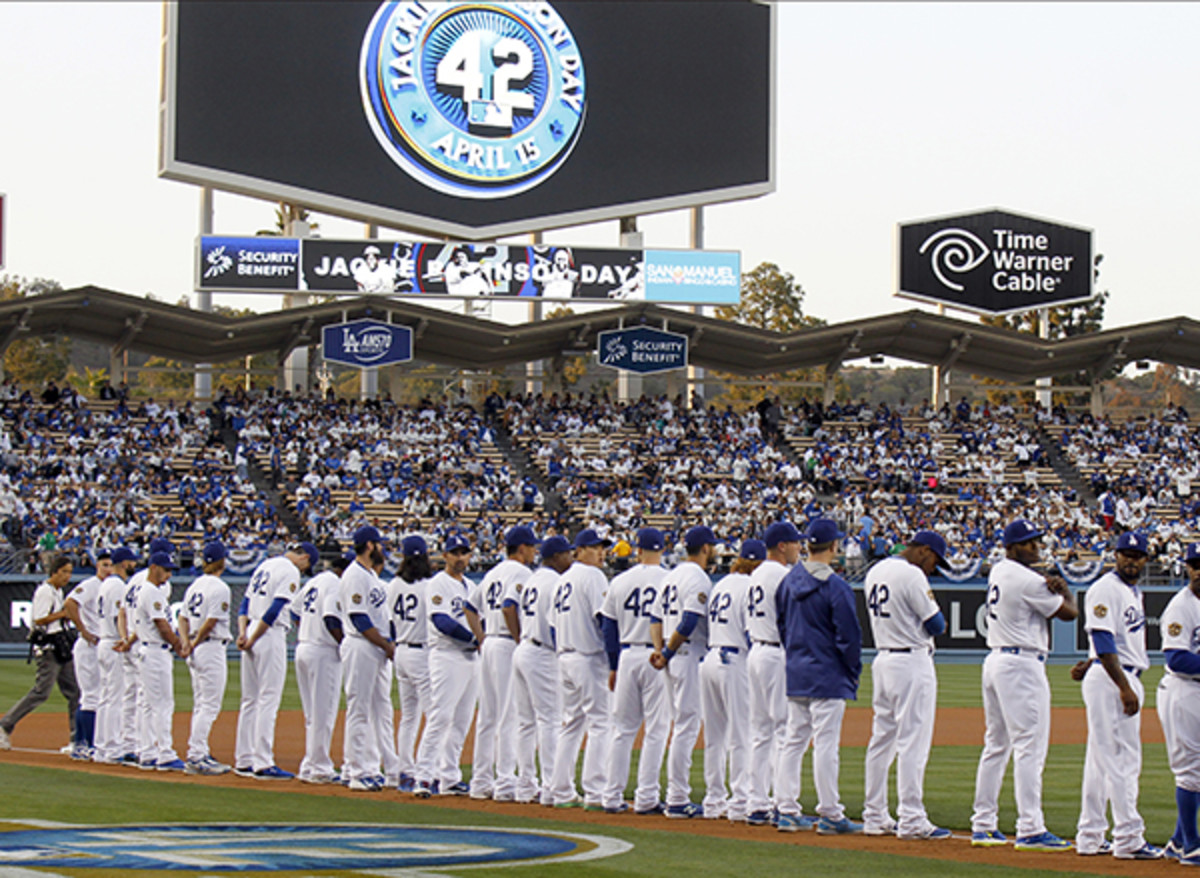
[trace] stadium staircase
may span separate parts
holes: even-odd
[[[528,450],[523,446],[512,441],[512,437],[504,423],[498,419],[492,423],[493,438],[496,448],[500,450],[515,474],[522,479],[529,477],[541,492],[544,498],[544,508],[547,513],[562,511],[570,514],[559,495],[551,489],[542,471],[535,463]],[[568,520],[572,530],[580,523],[572,515]]]
[[[1059,445],[1059,437],[1039,427],[1037,434],[1047,462],[1064,483],[1068,485],[1076,491],[1078,497],[1086,502],[1090,509],[1096,503],[1096,497],[1090,484],[1081,474],[1066,458],[1061,452]]]
[[[288,532],[293,538],[311,540],[312,536],[294,510],[279,491],[271,476],[254,454],[247,455],[247,471],[252,483],[274,508],[279,519],[287,528]],[[236,450],[238,442],[237,433],[228,423],[221,431],[221,440],[232,457]]]

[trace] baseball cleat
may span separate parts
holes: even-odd
[[[1007,844],[1007,838],[1004,834],[997,830],[987,830],[985,831],[976,831],[972,833],[971,842],[972,846],[982,847],[999,846]]]
[[[897,824],[895,820],[889,819],[882,823],[870,823],[864,822],[863,834],[869,836],[878,837],[895,835],[897,831]]]
[[[470,792],[468,784],[462,781],[460,781],[448,786],[445,790],[441,792],[441,795],[452,796],[468,796]]]
[[[796,815],[780,814],[775,822],[777,830],[783,832],[792,832],[812,830],[815,826],[817,822],[817,818],[807,815]]]
[[[585,801],[583,808],[584,811],[593,812],[601,812],[606,811],[602,803]]]
[[[1200,866],[1200,847],[1184,852],[1179,859],[1179,864],[1183,866]]]
[[[1163,857],[1167,859],[1171,859],[1176,861],[1180,860],[1183,855],[1183,849],[1172,837],[1166,844],[1163,849]]]
[[[583,798],[577,795],[573,795],[570,799],[562,802],[557,802],[552,806],[559,809],[580,808],[583,806],[584,802]]]
[[[347,786],[348,790],[359,792],[379,792],[382,788],[373,777],[367,777],[365,778],[357,778],[350,780]]]
[[[746,818],[746,824],[753,826],[764,826],[772,823],[772,813],[768,810],[757,810],[750,813]]]
[[[904,840],[941,840],[951,838],[952,834],[951,830],[944,828],[931,825],[923,830],[915,833],[897,833],[897,837]]]
[[[1067,851],[1073,848],[1072,842],[1061,838],[1049,832],[1044,832],[1038,835],[1019,837],[1015,840],[1014,849],[1021,851]]]
[[[473,786],[470,790],[469,797],[474,800],[491,800],[494,792],[490,789],[475,789]]]
[[[183,761],[177,758],[173,760],[158,763],[155,768],[159,771],[185,771],[186,765]]]
[[[118,763],[127,765],[136,766],[139,764],[139,760],[136,754],[131,752],[123,755],[117,760]]]
[[[315,785],[341,784],[341,776],[336,774],[328,775],[321,775],[310,775],[297,778],[303,782]]]
[[[147,760],[145,761],[140,761],[137,765],[138,768],[145,771],[155,770],[157,766],[156,760]]]
[[[512,803],[516,801],[515,795],[511,793],[493,793],[492,801],[499,803]]]
[[[1113,856],[1118,859],[1135,860],[1147,860],[1162,859],[1164,856],[1164,848],[1151,844],[1147,843],[1138,849],[1128,852],[1114,852]]]
[[[12,746],[10,733],[2,728],[0,728],[0,750],[11,750]]]
[[[1096,849],[1084,849],[1079,847],[1077,841],[1076,850],[1077,855],[1088,856],[1111,855],[1113,851],[1112,843],[1105,838]]]
[[[823,817],[818,820],[816,827],[817,834],[826,835],[861,834],[863,829],[862,824],[852,821],[845,817],[836,821]]]
[[[665,812],[665,816],[674,819],[690,819],[705,816],[702,805],[692,802],[688,802],[680,805],[668,805]]]
[[[401,773],[397,785],[400,792],[413,792],[416,787],[416,782],[413,776],[405,773]]]
[[[207,756],[199,760],[189,760],[186,764],[184,770],[184,774],[215,776],[227,773],[231,770],[229,766],[217,761],[210,756]]]
[[[235,767],[233,771],[237,776],[254,778],[255,774],[253,767]]]
[[[89,761],[91,757],[86,746],[78,745],[73,747],[70,754],[70,759],[77,761]]]
[[[255,771],[254,775],[256,779],[279,780],[290,780],[296,776],[292,773],[282,769],[277,766],[272,766]]]
[[[620,814],[629,812],[632,808],[628,802],[621,802],[620,805],[613,807],[606,807],[603,809],[606,814]]]
[[[647,808],[641,809],[637,809],[633,812],[639,816],[653,816],[665,814],[666,807],[665,803],[661,801]]]
[[[417,786],[414,791],[414,795],[418,798],[430,798],[434,792],[432,784],[423,780]]]

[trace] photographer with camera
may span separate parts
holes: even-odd
[[[68,703],[68,718],[72,741],[80,693],[76,679],[73,658],[74,631],[67,627],[66,622],[69,618],[64,608],[65,592],[70,583],[73,567],[71,559],[59,554],[48,565],[48,579],[36,588],[32,602],[33,628],[30,634],[31,655],[37,659],[37,673],[34,684],[27,694],[0,719],[0,749],[11,749],[10,735],[19,721],[46,701],[55,682]]]

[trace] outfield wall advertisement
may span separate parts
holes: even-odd
[[[198,244],[196,289],[226,292],[308,292],[355,295],[527,298],[550,300],[636,300],[707,305],[737,304],[740,297],[740,254],[736,252],[645,249],[603,249],[548,245],[518,246],[494,243],[454,243],[405,240],[332,240],[304,238],[202,236]]]

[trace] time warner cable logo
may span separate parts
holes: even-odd
[[[390,0],[380,6],[368,28],[361,49],[359,67],[361,99],[367,121],[382,148],[402,170],[426,186],[447,195],[485,200],[523,193],[550,178],[567,159],[580,136],[586,113],[586,80],[581,52],[567,24],[549,2],[502,3],[471,0]]]
[[[948,288],[957,292],[963,291],[964,286],[948,277],[947,273],[962,274],[972,271],[985,261],[990,253],[987,245],[977,236],[971,232],[960,228],[947,228],[930,235],[920,247],[919,253],[923,255],[929,252],[932,270],[940,282]]]

